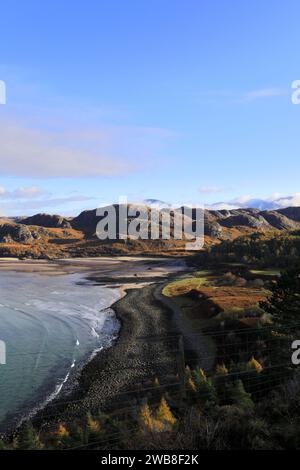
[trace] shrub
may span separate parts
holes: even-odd
[[[39,439],[39,437],[37,433],[30,422],[26,422],[22,427],[19,434],[18,439],[18,443],[17,445],[18,449],[27,450],[38,450],[42,448],[42,445]]]

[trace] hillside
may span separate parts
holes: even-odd
[[[81,212],[77,217],[67,218],[59,215],[39,214],[29,217],[10,219],[4,218],[0,219],[0,257],[8,256],[44,258],[97,256],[103,254],[122,254],[135,253],[177,255],[185,254],[185,240],[164,240],[130,239],[126,241],[120,239],[118,222],[116,228],[116,240],[100,241],[96,235],[96,227],[101,218],[95,209]],[[300,230],[300,207],[293,207],[284,209],[267,211],[260,211],[256,209],[242,209],[213,211],[205,210],[204,217],[205,248],[219,245],[223,247],[225,243],[257,233],[268,238],[280,238],[281,235]],[[151,210],[149,206],[134,206],[129,206],[132,211],[145,210],[149,219]],[[141,232],[147,239],[149,228],[145,219],[145,225]],[[195,210],[190,219],[186,217],[189,224],[195,223]],[[157,227],[158,233],[162,232],[161,218]],[[123,207],[115,205],[117,216]],[[164,212],[169,209],[159,209]],[[173,230],[171,225],[171,238]],[[173,222],[174,217],[170,215]]]

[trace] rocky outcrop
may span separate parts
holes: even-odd
[[[204,225],[204,235],[217,239],[221,239],[223,234],[223,229],[220,224],[216,222],[212,222],[206,221]]]
[[[100,219],[101,218],[97,216],[97,210],[96,209],[92,210],[87,210],[80,213],[77,217],[73,218],[72,223],[71,221],[72,226],[74,229],[83,231],[83,232],[92,234],[95,233],[97,223]]]
[[[27,243],[33,241],[33,236],[29,228],[25,226],[17,224],[11,224],[8,223],[0,225],[0,243],[11,243],[15,242],[20,243]]]
[[[243,226],[256,229],[265,229],[270,228],[270,224],[266,221],[264,217],[259,214],[255,215],[248,213],[238,213],[240,214],[230,216],[226,218],[220,220],[220,224],[228,228],[232,228],[236,227]]]
[[[287,207],[289,208],[280,209],[275,212],[277,212],[282,215],[287,217],[289,219],[298,222],[300,222],[300,207]]]
[[[62,216],[57,215],[41,214],[37,214],[35,215],[30,217],[24,218],[17,220],[19,224],[38,226],[52,228],[64,228],[69,229],[71,228],[71,224],[69,220]]]
[[[279,230],[295,230],[300,228],[300,222],[297,222],[292,219],[287,217],[280,212],[278,211],[264,211],[261,213],[265,220],[273,227]]]

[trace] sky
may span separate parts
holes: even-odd
[[[300,35],[299,23],[300,5],[299,0],[214,0],[84,0],[43,0],[1,2],[0,55],[0,79],[6,83],[6,105],[0,105],[0,215],[14,216],[44,212],[72,215],[84,210],[117,201],[121,195],[132,201],[157,199],[175,204],[197,203],[215,207],[245,207],[251,204],[264,208],[300,204],[299,174],[300,170],[299,145],[300,107],[292,103],[292,82],[300,78],[300,64],[298,50]]]

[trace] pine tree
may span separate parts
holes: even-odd
[[[202,403],[213,403],[217,402],[217,393],[214,385],[211,379],[207,378],[205,372],[201,369],[195,369],[192,374],[194,383],[195,383],[197,390],[198,395]]]
[[[141,408],[140,415],[140,421],[142,426],[144,430],[149,431],[156,432],[160,432],[164,431],[165,428],[163,423],[153,417],[148,403]]]
[[[168,427],[172,427],[176,424],[177,420],[176,419],[173,415],[169,406],[165,398],[163,397],[162,397],[158,410],[156,414],[156,419],[164,424]]]
[[[65,425],[61,423],[61,425],[60,423],[56,432],[57,437],[62,438],[66,438],[70,436],[70,434]]]
[[[190,367],[188,365],[185,367],[185,371],[186,377],[187,379],[191,378],[192,374]]]
[[[249,393],[247,393],[241,380],[238,380],[228,386],[228,393],[229,401],[233,404],[237,405],[244,409],[252,409],[254,406],[254,404]]]
[[[66,424],[60,423],[56,431],[54,436],[55,438],[55,445],[59,447],[60,448],[66,448],[71,445],[72,440],[70,434],[70,432],[65,425]]]
[[[91,414],[92,413],[88,413],[87,418],[87,428],[89,437],[90,437],[93,439],[97,438],[100,436],[101,432],[101,426],[99,421],[94,418]]]
[[[296,267],[283,272],[278,280],[271,288],[272,296],[265,302],[260,302],[260,305],[264,310],[272,315],[276,323],[284,326],[289,323],[300,323],[300,264]]]
[[[7,449],[6,448],[6,447],[2,439],[0,439],[0,451],[3,450]]]
[[[191,377],[188,380],[187,384],[188,386],[188,390],[194,393],[198,392],[197,391],[197,387],[195,383]]]
[[[30,422],[26,422],[22,427],[18,438],[18,449],[23,450],[38,450],[42,448],[42,445],[39,439],[39,437],[37,433]]]
[[[226,364],[220,364],[222,365],[217,365],[216,368],[216,374],[220,376],[227,376],[229,372],[226,366],[224,365]]]

